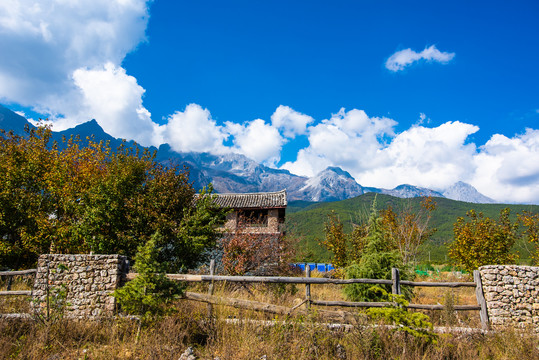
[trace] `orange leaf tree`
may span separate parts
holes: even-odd
[[[401,257],[403,263],[407,264],[415,260],[420,246],[437,230],[429,226],[432,211],[436,210],[436,202],[430,197],[424,197],[421,203],[421,208],[414,212],[410,204],[396,211],[391,207],[381,210],[375,210],[380,223],[380,230],[385,241],[390,248],[397,251]],[[325,227],[326,240],[321,243],[333,254],[332,264],[337,268],[343,268],[359,260],[363,255],[369,233],[369,224],[353,224],[353,230],[348,234],[344,232],[342,223],[334,211],[328,215]]]
[[[525,227],[524,234],[528,241],[533,245],[535,249],[532,255],[533,262],[536,264],[539,263],[539,214],[525,211],[521,214],[518,214],[518,218],[520,223]]]
[[[467,218],[459,217],[454,225],[454,240],[449,249],[449,255],[458,265],[471,272],[480,266],[496,264],[508,264],[513,263],[516,259],[517,255],[510,252],[511,249],[518,237],[517,231],[518,227],[518,222],[511,222],[509,217],[510,213],[509,207],[500,211],[499,221],[497,221],[484,216],[482,212],[478,214],[473,210],[468,211]]]
[[[80,140],[72,138],[60,144],[49,144],[51,131],[45,127],[29,131],[26,137],[3,132],[0,138],[0,247],[0,263],[3,267],[18,268],[32,265],[40,254],[48,252],[65,253],[118,253],[133,257],[139,245],[147,242],[153,234],[159,233],[163,243],[156,244],[160,249],[160,261],[167,263],[170,271],[195,265],[204,251],[215,245],[217,237],[216,227],[223,219],[223,212],[216,207],[208,196],[194,197],[195,191],[190,184],[187,170],[177,167],[164,167],[154,160],[154,154],[135,145],[127,147],[125,143],[113,152],[107,144],[93,142],[90,138],[84,146]]]
[[[243,219],[239,223],[237,229],[224,233],[220,241],[220,249],[222,252],[222,263],[225,273],[232,275],[242,275],[246,274],[255,275],[271,275],[287,273],[290,268],[290,263],[294,254],[294,247],[290,239],[280,234],[271,234],[261,233],[254,231],[248,226],[248,222]]]

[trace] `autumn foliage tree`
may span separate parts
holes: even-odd
[[[0,263],[3,267],[18,268],[33,265],[40,254],[49,252],[64,253],[118,253],[133,257],[139,245],[147,242],[153,234],[159,232],[160,259],[168,264],[170,272],[193,266],[205,250],[215,244],[217,238],[216,227],[223,219],[222,212],[213,203],[210,196],[200,196],[194,201],[195,191],[190,184],[187,170],[177,167],[166,168],[154,161],[154,154],[135,145],[131,146],[124,144],[113,150],[107,144],[94,142],[90,139],[83,146],[81,141],[75,138],[68,139],[60,146],[50,142],[51,130],[43,127],[28,131],[26,137],[4,132],[0,136],[0,255]]]
[[[520,223],[524,228],[524,235],[527,241],[532,244],[534,248],[534,252],[532,254],[532,259],[534,264],[539,264],[539,214],[525,211],[521,214],[518,214],[518,219]]]
[[[267,234],[259,232],[250,231],[249,226],[249,221],[243,219],[239,221],[237,229],[224,233],[219,242],[222,253],[222,263],[225,273],[232,275],[246,275],[244,274],[257,275],[281,274],[287,272],[294,252],[290,239],[280,234]]]
[[[380,210],[374,210],[384,242],[392,249],[397,251],[400,255],[403,263],[407,264],[415,260],[422,244],[437,231],[429,226],[432,212],[436,209],[436,203],[430,196],[422,199],[420,210],[414,212],[409,204],[398,211],[391,207]],[[363,255],[369,233],[373,230],[372,223],[354,224],[351,233],[345,233],[343,224],[334,211],[328,215],[328,219],[325,224],[326,239],[321,243],[333,254],[332,264],[337,268],[343,268],[359,260]],[[369,221],[372,221],[372,213]]]
[[[419,210],[414,212],[409,204],[404,208],[399,211],[395,211],[392,206],[380,211],[381,216],[387,240],[393,243],[393,246],[398,250],[402,257],[404,263],[408,263],[415,261],[421,245],[435,233],[436,229],[430,227],[430,221],[432,216],[432,212],[436,209],[436,203],[432,197],[424,197],[421,202],[421,206]]]
[[[500,264],[508,264],[513,263],[516,259],[516,254],[511,253],[511,249],[518,237],[518,221],[512,222],[510,219],[510,211],[508,207],[501,211],[497,221],[483,215],[483,213],[477,213],[473,210],[468,211],[467,218],[459,217],[454,225],[454,240],[449,249],[449,256],[459,265],[468,271],[472,271],[483,265]]]

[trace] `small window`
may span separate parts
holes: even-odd
[[[249,226],[253,226],[268,227],[268,209],[256,209],[254,210],[243,210],[239,211],[239,219],[240,223],[243,223]]]

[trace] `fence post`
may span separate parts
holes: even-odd
[[[50,300],[49,283],[50,279],[49,278],[49,268],[50,258],[49,260],[50,255],[47,255],[46,260],[47,261],[46,266],[46,316],[47,322],[50,318]]]
[[[211,259],[210,264],[210,276],[213,276],[215,271],[215,260],[213,259]],[[213,295],[214,289],[214,285],[213,278],[208,289],[208,293],[210,296]],[[213,314],[213,307],[211,303],[208,303],[208,317],[211,318]]]
[[[478,304],[481,307],[480,314],[481,325],[484,330],[489,330],[489,320],[488,316],[486,300],[485,300],[483,291],[482,286],[481,276],[479,270],[474,270],[473,273],[474,281],[476,284],[476,296]]]
[[[401,295],[400,275],[399,270],[396,268],[392,268],[392,293],[396,295]]]
[[[7,276],[7,285],[6,290],[9,291],[11,290],[12,282],[12,280],[13,276]]]
[[[311,302],[311,297],[310,284],[305,284],[306,308],[308,310],[310,310]],[[306,271],[306,277],[309,278],[311,274],[311,272],[309,264],[306,264],[305,273]]]

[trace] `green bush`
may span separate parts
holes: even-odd
[[[433,326],[428,316],[419,312],[407,312],[406,307],[410,304],[405,299],[403,295],[398,295],[390,294],[378,286],[374,286],[368,290],[376,294],[380,299],[394,304],[393,306],[381,308],[370,308],[365,312],[371,320],[378,321],[390,325],[396,325],[394,331],[398,331],[403,332],[427,343],[436,343],[437,339],[437,335],[433,331]]]
[[[348,278],[391,279],[392,268],[398,268],[400,271],[401,279],[406,280],[411,279],[413,275],[409,268],[404,264],[400,253],[396,250],[386,241],[383,230],[382,221],[373,204],[373,209],[369,221],[366,243],[359,261],[354,263],[345,269],[347,279]],[[380,293],[370,291],[371,285],[367,284],[352,284],[346,286],[344,289],[347,298],[352,301],[376,301],[380,300]],[[412,296],[412,291],[408,288],[403,288],[404,296],[409,300]],[[387,292],[391,292],[391,285],[381,285]]]
[[[161,235],[156,232],[144,245],[140,246],[134,260],[135,261],[134,268],[138,275],[131,281],[121,288],[116,290],[113,295],[117,300],[123,312],[133,315],[140,315],[143,322],[147,322],[175,310],[170,305],[171,302],[176,299],[182,294],[185,288],[183,284],[167,278],[165,272],[167,264],[158,262],[159,249],[155,245],[161,241]]]

